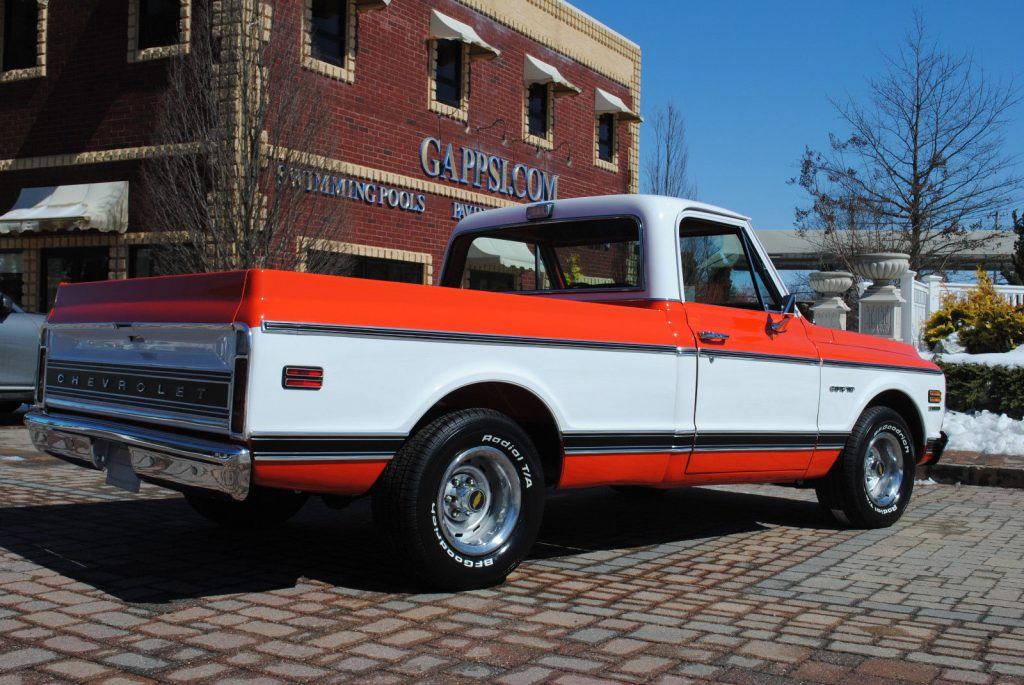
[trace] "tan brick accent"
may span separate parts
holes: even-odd
[[[301,43],[301,53],[304,67],[324,76],[348,83],[355,82],[355,66],[357,34],[357,9],[355,0],[346,0],[346,23],[347,33],[345,46],[346,52],[343,67],[317,59],[312,55],[311,34],[312,0],[304,0],[300,37]]]
[[[188,53],[190,49],[191,27],[191,0],[180,0],[180,8],[179,31],[182,40],[179,44],[149,48],[140,50],[138,45],[139,33],[139,0],[128,0],[128,25],[127,58],[128,62],[137,62],[165,58]]]
[[[37,51],[36,66],[23,69],[4,71],[2,63],[3,18],[5,14],[5,0],[0,0],[0,83],[46,77],[46,61],[48,14],[48,8],[49,0],[38,0],[37,43]]]
[[[0,159],[0,172],[86,165],[125,161],[132,161],[172,154],[189,154],[199,151],[196,143],[179,144],[147,146],[93,151],[78,153],[24,158]]]
[[[312,249],[351,255],[372,257],[420,264],[424,265],[424,284],[429,285],[433,280],[433,273],[432,256],[426,253],[380,247],[376,246],[321,239],[310,239],[304,238],[299,240],[297,248],[300,252],[300,271],[305,269],[305,260],[304,255],[307,250]]]

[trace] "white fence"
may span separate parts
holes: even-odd
[[[944,296],[951,295],[958,297],[964,297],[975,285],[968,283],[945,283],[940,276],[927,276],[920,280],[916,280],[916,272],[908,271],[903,277],[900,284],[901,295],[906,302],[903,306],[901,328],[904,341],[923,350],[922,334],[925,321],[940,307]],[[1024,306],[1024,286],[1004,285],[996,285],[994,289],[1014,306]]]

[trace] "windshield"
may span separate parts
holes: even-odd
[[[640,252],[640,229],[636,220],[629,218],[604,218],[540,223],[498,229],[459,237],[453,246],[443,280],[443,285],[468,289],[504,292],[540,292],[619,289],[639,289],[642,285],[642,262]]]

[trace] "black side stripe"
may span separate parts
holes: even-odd
[[[275,436],[252,439],[250,447],[254,458],[259,461],[333,461],[391,459],[407,438],[399,436]]]
[[[726,358],[755,361],[768,361],[780,363],[786,363],[818,366],[822,362],[818,357],[807,357],[787,355],[781,355],[764,353],[718,349],[713,349],[705,347],[700,349],[699,355],[711,358]]]
[[[409,329],[281,322],[264,322],[263,329],[269,332],[300,334],[331,335],[393,339],[420,340],[475,344],[507,345],[636,352],[678,354],[683,350],[675,345],[666,345],[586,340],[544,338],[415,329]]]
[[[932,369],[913,366],[892,365],[842,360],[824,360],[822,365],[826,366],[846,368],[880,369],[896,371],[928,374],[935,375],[943,375],[943,371],[939,369]]]
[[[657,452],[679,452],[692,450],[702,452],[757,451],[788,451],[811,450],[815,448],[842,449],[849,434],[845,433],[812,433],[703,433],[695,435],[691,433],[583,433],[563,434],[563,444],[566,454],[634,454]]]

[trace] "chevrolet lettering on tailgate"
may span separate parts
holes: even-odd
[[[915,468],[942,456],[945,381],[940,369],[904,344],[814,325],[801,315],[746,219],[727,210],[673,197],[616,196],[566,200],[473,213],[460,223],[450,240],[438,287],[262,270],[63,285],[44,331],[37,400],[26,421],[38,449],[73,463],[108,472],[108,482],[135,491],[141,481],[179,490],[200,514],[230,527],[260,527],[286,521],[313,495],[338,506],[364,495],[372,496],[374,518],[406,569],[425,585],[447,589],[483,587],[503,580],[525,557],[537,536],[548,490],[608,485],[627,495],[649,495],[674,487],[730,483],[790,483],[814,488],[825,510],[842,526],[887,527],[899,519],[912,496]]]

